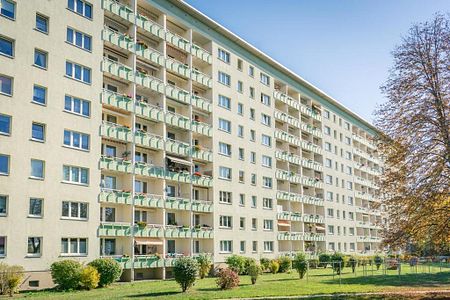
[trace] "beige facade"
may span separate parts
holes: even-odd
[[[22,265],[31,273],[23,289],[48,286],[48,270],[51,262],[69,257],[85,262],[101,256],[115,257],[124,267],[123,280],[170,277],[174,258],[208,252],[218,265],[232,253],[258,258],[304,251],[314,255],[321,251],[337,251],[362,254],[374,253],[379,247],[379,223],[383,221],[381,212],[373,209],[377,192],[375,180],[381,169],[371,138],[375,132],[372,126],[325,94],[183,2],[158,0],[38,1],[3,1],[0,22],[2,44],[0,62],[0,261]]]

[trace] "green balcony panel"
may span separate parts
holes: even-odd
[[[165,122],[170,125],[178,127],[189,130],[191,129],[190,121],[189,118],[185,117],[184,116],[169,112],[166,112],[165,117]]]
[[[148,225],[144,228],[140,228],[137,226],[134,227],[135,232],[135,236],[140,237],[164,237],[164,228],[161,226],[156,226]]]
[[[212,81],[211,77],[197,70],[193,69],[192,70],[191,76],[192,80],[193,80],[209,88],[212,88]]]
[[[165,35],[165,32],[163,27],[155,22],[144,16],[140,14],[139,13],[136,19],[136,25],[141,28],[159,38],[164,39]]]
[[[176,73],[184,77],[189,78],[191,72],[189,66],[178,61],[174,59],[166,59],[165,65],[167,69]]]
[[[135,173],[139,175],[152,177],[159,178],[164,178],[165,172],[165,171],[163,167],[155,166],[140,162],[136,162],[135,167]]]
[[[213,182],[212,177],[206,176],[199,176],[193,175],[192,178],[192,182],[194,185],[198,185],[208,187],[212,187]]]
[[[213,238],[213,230],[202,228],[199,229],[195,228],[192,231],[192,236],[193,238],[204,239],[209,239]]]
[[[164,120],[164,112],[162,108],[148,104],[144,102],[137,102],[136,105],[136,114],[156,121],[160,121],[163,122]]]
[[[123,95],[109,91],[105,89],[102,92],[101,96],[101,100],[103,104],[105,104],[119,108],[125,110],[132,112],[133,110],[133,102],[131,98],[126,95]]]
[[[102,8],[132,23],[134,23],[134,15],[133,10],[129,7],[118,2],[113,0],[103,0],[102,3]]]
[[[130,192],[116,191],[111,191],[105,190],[100,192],[99,198],[100,202],[104,202],[120,204],[125,204],[132,205],[131,194]]]
[[[100,160],[100,168],[103,169],[120,172],[131,173],[132,169],[132,166],[131,161],[124,160],[119,158],[110,157],[102,156]]]
[[[175,100],[188,104],[190,104],[191,98],[190,94],[189,92],[182,89],[176,87],[172,85],[168,84],[167,86],[166,84],[165,92],[166,96]]]
[[[165,59],[163,54],[156,50],[147,46],[144,46],[140,44],[136,44],[136,55],[137,55],[158,65],[163,66],[165,65]]]
[[[187,52],[190,52],[191,45],[189,41],[186,39],[170,31],[166,30],[166,34],[165,37],[166,41],[178,48],[183,50]]]
[[[101,223],[98,230],[98,235],[101,236],[131,236],[131,228],[129,223]]]
[[[208,149],[198,148],[197,149],[194,145],[191,150],[190,152],[192,157],[198,159],[212,162],[213,155],[212,151]]]
[[[135,136],[135,141],[136,143],[146,147],[150,147],[150,148],[163,150],[164,148],[164,141],[162,137],[150,134],[146,132],[140,131],[136,131]]]
[[[136,83],[159,93],[164,93],[164,84],[161,80],[149,75],[145,74],[141,72],[137,71],[136,74]]]
[[[189,148],[190,148],[189,144],[174,140],[168,139],[167,139],[165,143],[165,150],[169,152],[185,156],[190,155],[190,153]]]
[[[168,238],[191,238],[192,236],[192,232],[191,228],[187,227],[166,227],[165,232],[165,237]]]
[[[166,174],[166,179],[179,182],[186,183],[190,183],[191,181],[189,172],[175,172],[167,171]]]
[[[125,35],[114,31],[110,29],[106,26],[102,31],[102,39],[112,44],[121,48],[129,51],[132,52],[134,47],[134,40],[128,36]]]
[[[143,194],[137,193],[134,198],[135,204],[135,205],[140,206],[162,208],[164,207],[164,202],[162,198],[162,196],[158,195],[147,194]]]
[[[193,131],[200,134],[211,137],[212,135],[212,127],[208,124],[200,122],[194,121],[192,121],[192,131]]]
[[[112,75],[132,82],[134,77],[133,74],[132,69],[120,63],[118,63],[107,58],[104,58],[102,62],[102,71],[105,72],[112,74]]]
[[[208,63],[208,64],[212,64],[212,57],[211,53],[199,46],[195,44],[192,44],[191,47],[191,53],[196,57]]]
[[[168,197],[167,196],[165,205],[166,209],[185,210],[190,210],[191,208],[191,203],[189,199],[182,198],[176,197]]]
[[[191,206],[192,206],[192,210],[198,212],[212,212],[213,210],[213,205],[212,201],[205,201],[193,200]]]
[[[164,260],[159,257],[155,256],[135,256],[134,260],[133,265],[135,269],[152,268],[163,268],[165,263]],[[126,264],[125,263],[126,268],[130,268],[131,264],[131,262]]]
[[[206,99],[195,95],[191,95],[192,103],[192,105],[198,108],[208,112],[212,112],[212,105],[210,101]]]
[[[102,136],[127,142],[131,142],[132,140],[132,134],[131,130],[127,127],[121,126],[119,126],[113,123],[104,122],[101,126],[100,129],[100,133]]]

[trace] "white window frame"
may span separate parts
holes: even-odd
[[[72,238],[64,237],[62,238],[61,239],[61,256],[87,256],[88,254],[88,238]],[[86,252],[80,252],[80,248],[81,242],[83,239],[85,243],[85,248]],[[76,247],[77,251],[75,252],[71,252],[71,242],[74,242],[72,241],[76,242]],[[63,240],[67,240],[67,252],[63,252]]]
[[[61,205],[61,219],[76,220],[84,220],[82,221],[88,220],[89,216],[89,204],[86,202],[66,201],[62,201]],[[72,204],[76,204],[78,208],[77,209],[77,217],[73,217],[72,214]],[[86,205],[86,217],[81,217],[81,207],[82,205]],[[68,207],[68,216],[64,216],[63,213],[63,208],[65,203],[67,203]]]

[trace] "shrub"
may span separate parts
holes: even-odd
[[[409,265],[412,267],[417,265],[419,260],[418,261],[418,257],[412,256],[409,259]]]
[[[331,256],[330,255],[326,253],[323,253],[319,255],[319,261],[320,265],[324,267],[325,268],[326,268],[331,259]]]
[[[238,273],[233,270],[229,268],[219,270],[218,277],[216,280],[216,283],[219,288],[223,290],[226,289],[231,289],[235,287],[239,286],[240,281]]]
[[[238,275],[249,275],[247,271],[250,265],[256,263],[256,260],[252,258],[246,257],[244,257],[244,270]]]
[[[12,297],[14,293],[16,293],[21,282],[23,278],[24,274],[23,275],[24,270],[22,266],[14,265],[8,265],[4,263],[0,263],[0,295],[5,295],[7,294]]]
[[[269,269],[270,263],[270,259],[266,258],[261,258],[260,261],[260,265],[263,272],[267,271]]]
[[[59,289],[64,290],[74,290],[78,288],[80,284],[80,278],[81,274],[82,266],[79,262],[72,260],[61,260],[63,261],[54,262],[51,266],[50,271],[51,269],[51,274],[53,281],[58,287]]]
[[[82,270],[80,274],[80,287],[87,290],[94,289],[98,286],[100,280],[100,276],[96,268],[95,268],[91,266],[85,266]]]
[[[269,267],[270,271],[272,274],[276,274],[278,272],[279,268],[279,264],[277,260],[274,259],[270,261],[270,263]]]
[[[250,262],[247,268],[247,269],[246,273],[250,276],[252,284],[255,284],[259,275],[262,273],[261,268],[259,264],[257,264],[254,260]]]
[[[307,262],[309,263],[309,268],[312,269],[317,269],[319,265],[319,260],[317,259],[311,259]]]
[[[187,291],[195,282],[197,274],[198,269],[198,265],[196,260],[191,257],[183,257],[175,260],[173,271],[175,280],[180,286],[183,292]]]
[[[109,258],[100,258],[92,261],[87,265],[94,267],[98,272],[100,276],[99,286],[102,287],[109,285],[119,279],[122,273],[122,270],[119,263],[113,259]]]
[[[354,257],[350,257],[348,263],[348,267],[349,265],[352,269],[352,273],[355,273],[355,271],[357,263],[357,259]]]
[[[280,256],[278,260],[279,264],[279,268],[278,272],[283,273],[290,271],[292,268],[292,260],[289,256],[285,255],[284,256]]]
[[[295,257],[292,263],[294,269],[296,269],[299,274],[300,279],[304,279],[303,278],[307,271],[308,267],[305,255],[302,253],[298,253]]]
[[[197,260],[199,271],[199,275],[202,280],[210,271],[212,264],[211,258],[209,255],[205,254],[201,254],[196,258]]]
[[[397,259],[389,259],[387,262],[387,269],[390,270],[397,270],[398,268],[398,264],[399,266]]]
[[[336,271],[337,274],[340,274],[345,265],[344,262],[344,258],[343,254],[339,253],[334,253],[331,257],[332,266],[334,271]]]
[[[228,267],[234,271],[239,274],[241,274],[245,273],[245,268],[247,260],[245,257],[233,254],[233,255],[230,256],[226,258],[225,262],[227,263]]]
[[[376,266],[376,268],[378,271],[383,261],[382,257],[381,257],[377,255],[377,256],[374,257],[374,262]]]

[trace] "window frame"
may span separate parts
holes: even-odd
[[[88,19],[91,20],[93,19],[93,5],[89,2],[82,0],[78,0],[83,3],[83,11],[82,13],[78,12],[77,6],[78,4],[77,0],[68,0],[67,3],[67,9],[72,12],[83,17]],[[86,5],[90,6],[90,15],[92,16],[87,16],[86,13]],[[73,8],[70,7],[70,2],[73,1]]]
[[[0,176],[9,176],[10,174],[10,155],[6,154],[0,153],[0,158],[3,157],[5,157],[7,161],[7,162],[6,169],[7,167],[6,173],[0,171]]]
[[[63,134],[63,146],[67,148],[84,151],[89,152],[91,143],[90,139],[90,135],[85,133],[80,132],[67,129],[64,129]],[[80,135],[79,140],[79,147],[74,146],[74,134],[78,134]],[[87,148],[83,148],[83,137],[87,137]],[[66,141],[66,132],[69,133],[70,137],[69,136],[70,141],[69,145],[65,143]]]
[[[82,167],[78,166],[70,165],[63,165],[63,172],[62,181],[63,183],[79,185],[86,186],[88,186],[90,182],[90,179],[89,168]],[[72,170],[73,168],[77,168],[78,170],[78,176],[80,180],[80,181],[72,181],[70,180],[72,176]],[[81,181],[82,178],[82,170],[86,170],[87,171],[86,175],[87,182],[85,183]],[[69,179],[67,180],[65,179],[64,172],[65,168],[68,168],[69,174]]]
[[[0,130],[0,135],[9,136],[11,136],[12,128],[12,116],[6,114],[0,113],[0,118],[4,117],[8,120],[7,125],[8,132],[5,132]]]
[[[29,208],[27,217],[30,218],[43,218],[44,216],[44,200],[43,198],[31,197],[29,199]],[[33,214],[32,211],[32,201],[34,200],[38,200],[40,203],[40,214]]]
[[[92,83],[92,69],[88,67],[70,60],[66,60],[64,77],[71,79],[84,84],[91,85]],[[76,66],[80,67],[80,79],[76,78]],[[87,71],[89,71],[89,81],[84,80],[86,70]],[[70,72],[70,76],[67,72],[69,63],[71,65]]]
[[[16,21],[16,3],[15,1],[7,0],[0,0],[0,5],[2,1],[7,2],[13,6],[13,16],[8,16],[1,12],[4,10],[1,8],[0,9],[0,16],[2,16],[10,20]],[[2,4],[0,7],[4,7],[3,6]]]
[[[45,143],[46,139],[46,125],[42,123],[36,122],[32,122],[32,132],[30,140],[33,141],[43,143]],[[34,126],[38,126],[42,128],[42,139],[38,138],[39,137],[34,137]]]
[[[10,38],[3,35],[0,35],[0,39],[5,41],[11,43],[11,55],[3,52],[0,52],[0,55],[3,56],[10,58],[14,58],[15,56],[15,40]]]
[[[0,78],[0,82],[4,82],[1,79],[2,78],[9,79],[10,81],[10,94],[7,93],[2,90],[3,84],[0,84],[0,95],[3,95],[11,97],[13,96],[14,86],[14,79],[13,77],[2,74],[0,74]]]
[[[33,97],[31,102],[35,104],[42,105],[42,106],[46,106],[47,105],[48,91],[47,87],[42,86],[37,84],[34,84],[33,87]],[[38,101],[35,100],[35,93],[36,89],[40,89],[44,91],[44,102],[42,103]]]
[[[65,94],[64,99],[64,106],[63,111],[83,117],[90,118],[91,114],[91,101],[77,97]],[[79,113],[74,110],[75,108],[75,104],[74,104],[78,99],[80,102],[80,111]],[[83,113],[85,109],[84,103],[88,103],[88,113],[87,115],[83,114]],[[69,98],[70,100],[70,106],[72,110],[68,110],[67,107],[67,102]]]
[[[40,180],[44,180],[45,178],[45,162],[44,160],[36,159],[31,158],[30,163],[30,174],[29,178],[31,179]],[[37,176],[33,175],[33,162],[38,162],[42,163],[42,177]]]
[[[47,70],[48,68],[49,61],[48,56],[48,52],[44,51],[44,50],[37,48],[35,48],[34,51],[34,55],[33,66],[43,70]],[[36,55],[39,54],[43,55],[43,56],[45,60],[45,66],[40,66],[42,65],[37,64],[36,59]]]
[[[67,43],[75,47],[91,53],[93,44],[92,43],[92,36],[76,29],[72,27],[68,26],[66,30],[66,43]],[[81,34],[81,46],[77,44],[77,33]],[[73,31],[71,37],[72,41],[69,41],[68,36],[69,38],[69,30]],[[86,38],[89,38],[89,48],[86,48]]]
[[[60,255],[66,257],[83,257],[87,256],[89,252],[88,249],[88,238],[70,237],[61,237],[61,249]],[[77,252],[71,252],[71,244],[73,240],[77,240],[76,241]],[[86,252],[80,252],[81,239],[85,241],[85,248]],[[63,240],[67,240],[67,252],[63,252]]]
[[[67,200],[63,200],[61,203],[61,219],[65,220],[69,220],[86,221],[89,219],[89,203],[87,202],[73,201]],[[76,204],[77,206],[77,217],[73,217],[72,214],[72,204]],[[86,217],[81,217],[81,211],[82,211],[81,207],[82,205],[86,205]],[[68,214],[66,217],[64,214],[64,206],[66,202],[68,206],[67,212]]]
[[[36,13],[35,24],[35,28],[33,28],[37,31],[48,35],[49,33],[49,17],[42,14],[38,12]],[[41,30],[43,29],[38,28],[38,18],[45,20],[45,22],[46,30]]]

